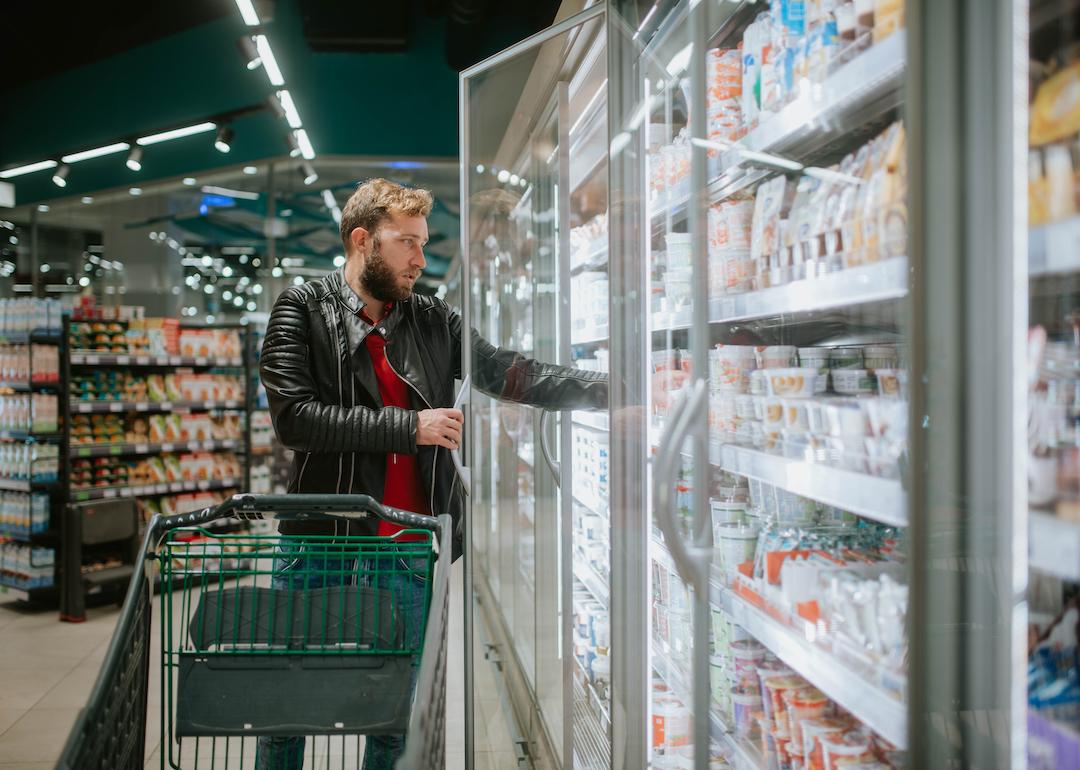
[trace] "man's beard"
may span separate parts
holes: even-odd
[[[398,278],[387,265],[380,253],[378,239],[373,241],[373,251],[367,259],[360,277],[361,284],[369,294],[379,301],[384,303],[401,301],[407,299],[412,293],[410,286],[402,287],[398,285]]]

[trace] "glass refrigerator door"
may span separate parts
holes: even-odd
[[[1031,93],[1028,142],[1029,293],[1027,451],[1029,554],[1030,577],[1027,596],[1029,613],[1027,752],[1028,768],[1074,767],[1080,760],[1080,672],[1076,638],[1080,628],[1080,368],[1080,213],[1077,182],[1080,160],[1076,101],[1067,94],[1080,86],[1080,70],[1075,55],[1080,13],[1075,2],[1031,1],[1029,53]]]
[[[907,165],[902,103],[907,48],[902,3],[679,3],[666,14],[651,2],[619,2],[611,56],[634,74],[611,101],[613,178],[626,179],[637,208],[627,202],[612,219],[612,232],[640,253],[638,310],[647,321],[639,363],[647,407],[652,501],[638,525],[649,532],[647,699],[651,767],[825,767],[850,756],[899,768],[906,745],[907,459]],[[613,281],[613,303],[634,290],[629,275]]]
[[[466,320],[488,341],[516,357],[514,367],[530,367],[529,361],[607,371],[607,197],[606,62],[602,6],[533,37],[463,74],[463,219],[466,225]],[[501,384],[484,380],[491,367],[488,352],[472,349],[464,354],[473,387],[468,424],[472,485],[467,552],[476,593],[489,621],[502,629],[510,650],[500,650],[509,689],[529,752],[559,767],[606,768],[610,762],[610,648],[607,483],[608,422],[606,413],[544,410],[529,405],[516,369]],[[478,734],[499,709],[493,693],[474,693],[473,716]]]

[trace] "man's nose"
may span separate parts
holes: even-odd
[[[427,262],[422,248],[417,248],[416,255],[412,261],[413,265],[420,269],[422,269],[426,267]]]

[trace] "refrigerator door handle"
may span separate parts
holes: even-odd
[[[450,453],[455,469],[462,483],[464,491],[467,495],[471,495],[471,469],[464,464],[460,448],[451,450]],[[471,379],[469,375],[466,375],[462,381],[460,389],[453,406],[454,409],[461,409],[465,404],[469,403],[471,395]]]
[[[696,419],[707,396],[706,382],[698,379],[688,393],[684,391],[677,396],[672,412],[672,417],[664,431],[657,454],[653,485],[653,508],[657,521],[680,577],[697,591],[703,590],[707,585],[707,564],[704,568],[694,549],[687,545],[675,519],[672,490],[674,482],[675,464],[685,439],[706,428],[707,421]]]
[[[549,419],[554,413],[548,410],[543,410],[541,414],[539,443],[543,457],[554,478],[556,486],[562,487],[561,463],[555,460],[552,455],[548,442],[548,431]]]

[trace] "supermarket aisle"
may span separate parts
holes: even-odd
[[[11,602],[0,604],[0,770],[44,770],[53,768],[79,711],[88,696],[104,658],[118,615],[117,608],[110,606],[89,610],[86,624],[60,624],[54,611],[28,611]],[[459,561],[453,577],[450,633],[448,695],[447,770],[464,768],[463,649],[462,601],[462,569]],[[476,770],[515,767],[509,730],[496,694],[496,684],[490,666],[477,668],[478,721]],[[159,626],[154,624],[146,745],[147,768],[160,768],[160,681],[154,674],[159,670]],[[158,612],[160,597],[155,598],[154,613]]]

